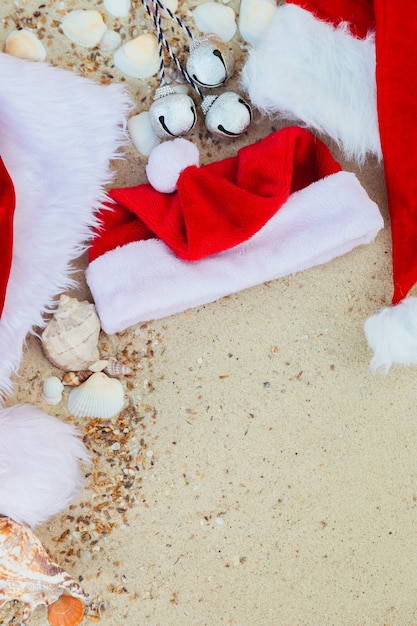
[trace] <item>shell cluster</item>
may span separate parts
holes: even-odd
[[[100,330],[100,322],[93,304],[86,301],[81,302],[64,294],[60,297],[58,309],[44,330],[41,337],[42,348],[45,355],[55,366],[66,371],[86,369],[88,365],[98,359],[99,355],[98,348],[98,341]]]
[[[87,595],[78,583],[63,569],[51,559],[39,540],[29,527],[18,523],[6,517],[0,517],[0,607],[11,600],[17,600],[23,603],[23,613],[20,624],[26,626],[32,613],[37,606],[42,605],[48,606],[52,616],[49,623],[56,626],[64,624],[75,626],[80,623],[80,619],[66,622],[55,619],[56,609],[62,612],[58,606],[53,606],[64,594],[77,599],[78,615],[82,606],[88,599]]]

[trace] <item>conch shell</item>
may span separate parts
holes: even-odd
[[[88,368],[88,364],[98,359],[98,339],[100,331],[100,322],[93,304],[86,301],[79,301],[64,294],[60,298],[57,310],[43,332],[41,338],[42,346],[45,356],[57,367],[66,371],[76,371]]]
[[[29,619],[35,608],[40,605],[48,606],[57,601],[64,593],[87,602],[88,596],[76,581],[58,565],[51,560],[41,543],[29,527],[18,523],[9,518],[0,516],[0,607],[12,600],[17,600],[23,603],[24,609],[20,624],[26,626]]]

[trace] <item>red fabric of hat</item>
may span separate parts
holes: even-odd
[[[114,189],[109,192],[109,196],[116,204],[111,206],[113,210],[104,210],[99,214],[101,226],[90,248],[90,261],[110,250],[133,241],[155,237],[165,242],[179,258],[186,260],[198,260],[231,248],[248,239],[262,228],[292,193],[304,188],[316,181],[341,170],[341,166],[332,156],[327,147],[310,132],[299,127],[290,127],[273,133],[260,141],[241,149],[236,156],[201,167],[191,166],[182,171],[179,177],[176,191],[170,194],[160,193],[148,184],[128,188]]]
[[[288,0],[286,4],[295,4],[302,8],[315,14],[316,18],[330,22],[337,27],[340,23],[345,22],[351,33],[356,37],[362,38],[366,36],[369,30],[375,26],[375,16],[373,4],[373,0],[354,1],[350,0]]]
[[[1,234],[0,243],[0,318],[3,308],[12,261],[13,239],[13,221],[15,206],[15,192],[12,180],[1,158],[0,159],[0,230]]]

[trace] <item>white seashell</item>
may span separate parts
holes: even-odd
[[[43,332],[41,338],[42,348],[45,355],[55,366],[68,371],[87,369],[88,365],[98,359],[99,355],[97,344],[100,331],[100,322],[93,304],[86,301],[81,302],[66,295],[61,295],[58,308]]]
[[[110,357],[108,363],[103,371],[107,374],[111,376],[124,376],[132,374],[132,369],[128,366],[114,358],[115,357]]]
[[[98,372],[103,371],[106,366],[108,365],[109,361],[106,359],[101,359],[89,365],[88,368],[91,372]]]
[[[6,53],[19,58],[35,61],[44,61],[46,58],[46,50],[43,44],[32,31],[25,29],[20,30],[14,30],[8,35],[5,44],[5,51]]]
[[[125,74],[131,77],[143,79],[150,77],[158,72],[160,62],[158,52],[158,44],[156,36],[148,33],[139,36],[129,41],[116,50],[114,57],[114,63],[117,68]]]
[[[84,602],[87,600],[87,595],[78,583],[56,563],[52,561],[40,541],[29,527],[18,523],[9,518],[0,516],[0,606],[11,600],[17,600],[23,603],[23,613],[19,622],[20,626],[26,626],[33,611],[40,605],[53,606],[62,596],[67,594]]]
[[[140,153],[145,156],[149,156],[152,151],[161,141],[161,140],[156,134],[150,122],[149,111],[144,111],[129,118],[127,125],[131,140],[133,144]]]
[[[100,13],[95,10],[89,10],[80,9],[71,11],[61,20],[61,28],[65,35],[72,41],[82,46],[90,48],[94,47],[99,44],[107,29],[107,27]]]
[[[271,22],[276,12],[276,0],[241,0],[240,6],[238,23],[241,36],[243,40],[251,45],[255,45],[262,37],[266,29]]]
[[[178,0],[165,0],[161,3],[174,14],[177,11],[178,7]],[[168,15],[165,10],[161,10],[161,14],[162,16],[167,17]]]
[[[109,377],[102,372],[95,372],[86,381],[79,386],[71,389],[68,398],[68,409],[71,414],[76,417],[85,417],[108,418],[115,416],[122,410],[124,403],[124,390],[122,385],[118,379]]]
[[[57,404],[61,401],[62,397],[62,393],[64,388],[63,384],[59,378],[55,376],[51,376],[46,379],[43,384],[42,391],[42,396],[45,403],[52,405]]]
[[[204,34],[212,33],[216,35],[223,41],[228,41],[233,38],[237,30],[236,21],[236,14],[232,8],[215,2],[206,2],[196,7],[192,12],[197,28]]]
[[[116,50],[120,46],[121,40],[121,35],[117,32],[113,30],[109,29],[104,34],[100,42],[100,49],[104,52],[112,52]]]
[[[106,11],[112,15],[116,17],[127,17],[129,14],[131,6],[130,0],[104,0],[103,5]]]

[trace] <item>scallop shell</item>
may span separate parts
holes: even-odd
[[[115,416],[122,410],[124,403],[124,390],[122,385],[118,379],[108,377],[104,372],[95,372],[85,382],[71,390],[68,397],[68,409],[71,414],[76,417],[85,417],[108,418]]]
[[[57,404],[61,401],[62,397],[62,393],[64,388],[63,384],[59,378],[55,376],[51,376],[46,379],[43,384],[42,391],[42,396],[45,403],[52,405]]]
[[[100,322],[93,304],[86,301],[80,301],[63,294],[60,298],[58,309],[43,332],[41,337],[42,347],[45,355],[55,366],[68,371],[76,371],[88,368],[88,364],[98,359],[98,339],[100,331]]]
[[[82,46],[90,48],[97,46],[108,29],[100,13],[95,10],[76,9],[69,12],[61,21],[61,27],[64,34],[72,41]]]
[[[103,5],[106,11],[112,15],[116,17],[127,17],[129,14],[131,6],[131,0],[104,0]]]
[[[86,602],[87,595],[78,583],[64,570],[57,564],[53,562],[39,540],[30,528],[14,521],[9,518],[0,516],[0,607],[10,600],[20,600],[24,605],[22,618],[20,622],[21,626],[26,626],[31,615],[37,606],[42,605],[48,606],[55,602],[65,593]]]
[[[133,144],[140,153],[145,156],[149,156],[154,148],[162,141],[156,134],[151,125],[149,113],[148,111],[144,111],[129,118],[127,124],[130,137]]]
[[[276,12],[276,0],[241,0],[239,14],[238,24],[240,33],[245,42],[254,45],[259,41],[272,20]]]
[[[212,33],[217,35],[221,40],[226,42],[232,39],[237,30],[236,19],[236,14],[232,8],[216,2],[206,2],[196,7],[192,12],[197,28],[204,34]]]
[[[75,372],[71,371],[66,373],[62,379],[62,383],[63,385],[75,387],[80,385],[84,382],[91,376],[93,372],[89,370],[82,370]]]
[[[114,63],[117,68],[125,74],[131,77],[142,79],[152,76],[158,72],[160,62],[158,52],[158,44],[156,36],[148,33],[139,36],[129,41],[116,50],[114,57]]]
[[[107,366],[102,370],[110,376],[123,376],[132,374],[132,369],[128,366],[114,358],[115,357],[110,357]]]
[[[63,593],[59,599],[48,607],[48,620],[51,626],[78,626],[83,619],[84,613],[84,603],[78,598]]]
[[[36,36],[33,32],[26,29],[15,30],[8,34],[5,44],[5,52],[13,56],[23,59],[35,61],[44,61],[46,58],[46,50],[43,44]]]

